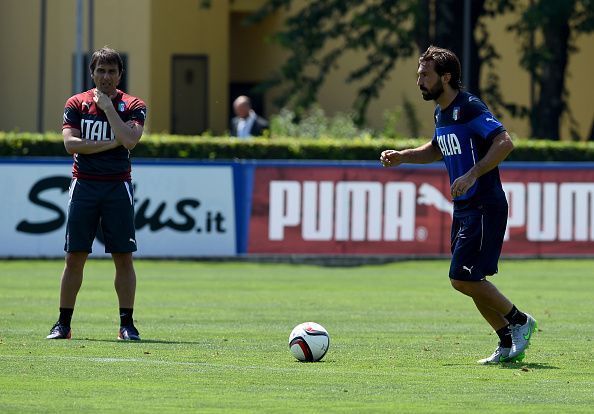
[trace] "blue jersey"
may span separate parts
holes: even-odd
[[[505,130],[503,126],[491,113],[483,102],[478,98],[470,93],[461,91],[447,108],[443,109],[437,106],[435,112],[435,118],[436,128],[432,143],[441,153],[449,174],[450,185],[459,177],[465,174],[481,159],[485,156],[492,144],[493,138]],[[454,199],[454,210],[460,212],[485,204],[505,203],[505,194],[502,188],[498,169],[497,167],[478,178],[475,184],[464,194]]]

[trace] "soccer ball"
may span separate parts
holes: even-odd
[[[322,326],[314,322],[306,322],[298,325],[293,329],[289,337],[289,348],[294,357],[300,361],[305,362],[313,362],[321,360],[325,355],[329,347],[329,335],[326,329]]]

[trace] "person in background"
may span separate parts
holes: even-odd
[[[236,116],[232,118],[230,131],[232,136],[244,138],[260,136],[264,135],[264,131],[268,129],[269,125],[267,120],[257,115],[255,111],[252,108],[250,99],[246,96],[243,95],[236,98],[233,104],[234,112]]]

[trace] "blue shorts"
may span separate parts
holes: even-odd
[[[458,217],[454,216],[451,231],[451,247],[452,257],[449,275],[451,279],[466,281],[479,281],[490,275],[498,273],[498,262],[502,247],[507,224],[508,212],[507,202],[493,205],[484,205],[469,211]]]
[[[99,230],[103,243],[105,244],[105,253],[129,253],[137,250],[135,237],[134,214],[134,193],[130,181],[101,181],[77,179],[72,179],[69,194],[68,215],[66,227],[66,238],[64,250],[68,252],[92,252],[92,244]]]

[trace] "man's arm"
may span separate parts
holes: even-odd
[[[465,174],[459,177],[452,183],[451,190],[451,194],[454,198],[464,194],[472,187],[478,178],[494,168],[498,165],[510,154],[514,147],[512,140],[508,133],[505,131],[496,136],[493,140],[493,142],[486,155],[478,162]]]
[[[117,147],[121,145],[118,141],[97,141],[80,138],[81,134],[80,130],[72,128],[66,128],[62,130],[64,141],[65,150],[70,154],[78,153],[81,154],[91,154],[106,151]]]
[[[127,149],[130,150],[134,148],[138,143],[143,133],[143,126],[135,122],[130,121],[125,123],[120,117],[116,111],[110,98],[110,97],[95,89],[95,95],[94,99],[101,110],[103,110],[107,117],[111,128],[117,141]]]
[[[424,164],[436,161],[442,158],[441,152],[429,142],[421,146],[413,149],[407,149],[402,151],[390,150],[386,150],[381,153],[380,160],[383,166],[386,167],[397,166],[403,163]]]

